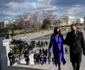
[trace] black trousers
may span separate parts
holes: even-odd
[[[81,62],[76,62],[78,63],[72,63],[73,69],[74,70],[79,70],[80,68]]]

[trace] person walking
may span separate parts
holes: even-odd
[[[15,60],[14,53],[12,50],[12,48],[8,54],[9,59],[10,63],[10,67],[11,66],[13,65]]]
[[[29,63],[29,54],[28,49],[25,49],[24,56],[26,63],[27,66]]]
[[[45,54],[44,57],[44,62],[46,65],[47,58]]]
[[[71,31],[67,33],[66,40],[65,38],[65,42],[70,48],[70,60],[72,64],[73,68],[73,70],[79,70],[80,68],[82,57],[82,50],[84,55],[85,55],[85,46],[83,34],[81,31],[77,30],[77,28],[75,24],[72,24],[71,27]]]
[[[42,53],[40,56],[40,62],[42,66],[44,63],[44,55]]]
[[[63,40],[64,42],[63,35],[62,36],[61,31],[59,27],[55,27],[54,30],[54,32],[51,36],[51,37],[48,49],[49,53],[51,50],[52,45],[53,46],[53,50],[54,60],[54,64],[57,66],[58,63],[58,70],[61,70],[61,61],[64,65],[66,62],[64,58],[63,47]]]

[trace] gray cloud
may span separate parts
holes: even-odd
[[[60,15],[69,15],[80,16],[84,16],[85,15],[84,11],[85,11],[84,5],[85,7],[85,0],[38,0],[35,2],[31,3],[26,0],[0,0],[0,19],[5,19],[6,17],[6,19],[10,17],[13,17],[16,13],[20,13],[23,11],[21,10],[25,10],[23,12],[25,11],[28,12],[26,11],[31,12],[40,11],[38,12],[50,10],[59,14]]]
[[[58,7],[57,12],[64,15],[68,15],[79,16],[83,17],[85,14],[84,10],[85,12],[85,6],[84,8],[85,4],[85,0],[51,0],[51,2],[50,3],[55,6]]]
[[[70,6],[81,5],[85,6],[85,0],[51,0],[51,4],[58,6],[62,6],[66,7]]]
[[[27,0],[0,0],[0,8],[7,8],[6,5],[7,3],[14,2],[20,3],[21,2],[25,2]]]
[[[0,0],[0,3],[3,4],[11,2],[23,2],[27,0]]]

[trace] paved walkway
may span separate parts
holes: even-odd
[[[15,67],[9,67],[9,70],[58,70],[56,66],[51,63],[50,66],[47,62],[47,64],[41,65],[40,64],[36,65],[24,65],[26,64],[22,65],[21,64],[19,65],[20,64],[13,66]],[[62,70],[72,70],[72,68],[69,58],[69,54],[65,54],[65,58],[67,62],[66,65],[63,66],[62,64]],[[85,56],[83,56],[83,57],[80,70],[85,70]]]
[[[29,42],[30,40],[41,36],[47,35],[53,33],[53,30],[49,30],[51,31],[46,31],[33,33],[27,34],[29,33],[25,34],[20,34],[13,37],[14,39],[18,40],[24,37],[25,39],[25,41]]]

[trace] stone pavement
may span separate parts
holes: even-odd
[[[43,65],[38,64],[36,65],[31,65],[19,64],[12,67],[9,67],[9,70],[58,70],[58,68],[54,65],[51,63],[50,65],[47,63]],[[63,63],[62,66],[62,70],[72,70],[72,68],[69,58],[70,60],[69,55],[70,54],[65,54],[65,58],[67,62],[63,67]],[[81,67],[80,70],[85,70],[85,57],[84,55],[81,63]]]
[[[29,41],[29,40],[39,37],[53,33],[53,30],[49,30],[51,31],[46,31],[33,33],[22,34],[16,35],[13,37],[14,39],[18,40],[24,37],[27,37],[25,39],[28,43]]]

